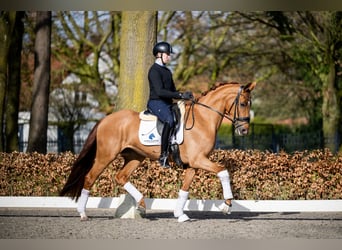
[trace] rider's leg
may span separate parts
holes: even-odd
[[[160,156],[159,161],[162,167],[169,168],[170,168],[170,165],[168,161],[168,153],[169,143],[171,128],[170,124],[166,122],[164,125],[161,138],[161,152]]]
[[[149,100],[148,105],[148,107],[152,112],[155,115],[164,123],[164,125],[161,137],[161,151],[159,161],[162,167],[169,168],[170,166],[168,160],[168,154],[169,144],[171,133],[171,129],[173,128],[174,124],[174,119],[173,114],[171,108],[173,106],[161,100]]]
[[[170,145],[169,152],[171,152],[173,162],[175,162],[177,166],[183,167],[183,163],[180,157],[180,153],[179,146],[177,142],[176,137],[177,132],[175,126],[171,129],[170,136]]]

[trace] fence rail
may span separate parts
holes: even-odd
[[[289,153],[296,151],[323,149],[325,144],[328,143],[333,144],[335,149],[335,153],[337,152],[340,145],[341,139],[339,135],[332,137],[324,137],[321,131],[303,133],[303,132],[294,134],[290,133],[276,133],[272,125],[262,124],[251,124],[249,135],[245,136],[239,136],[232,134],[228,134],[217,138],[216,144],[216,148],[227,149],[241,149],[243,150],[250,149],[267,150],[271,152],[278,153],[280,150]],[[269,128],[260,133],[257,132],[259,126],[266,126]]]

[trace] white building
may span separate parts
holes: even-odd
[[[49,114],[48,118],[49,124],[55,124],[61,121],[69,121],[64,119],[66,114],[61,114],[61,111],[52,105],[52,101],[59,103],[58,105],[62,105],[67,111],[72,111],[75,99],[81,100],[86,105],[75,111],[77,112],[88,121],[87,123],[80,125],[79,129],[76,130],[74,134],[74,152],[79,153],[82,148],[83,144],[92,128],[96,123],[96,121],[101,119],[105,114],[98,111],[99,104],[98,102],[91,93],[81,92],[76,92],[69,89],[71,88],[59,88],[61,89],[56,89],[50,93],[50,99]],[[118,90],[114,83],[114,75],[112,71],[112,61],[109,55],[101,51],[99,62],[99,72],[101,77],[104,81],[107,95],[113,97],[117,95]],[[47,152],[59,152],[63,151],[63,134],[61,129],[59,129],[57,125],[49,125],[47,133]],[[26,152],[29,134],[30,112],[19,112],[19,117],[18,121],[19,125],[19,133],[20,151]],[[62,84],[69,84],[80,83],[81,81],[79,77],[72,73],[63,80]],[[93,59],[94,55],[91,53],[87,59],[87,63],[91,65],[93,64]]]

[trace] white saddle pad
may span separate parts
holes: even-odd
[[[157,145],[161,145],[161,136],[158,132],[157,127],[157,117],[151,114],[147,115],[143,114],[141,111],[140,115],[139,137],[140,142],[144,145],[154,146]],[[185,108],[184,101],[179,101],[178,103],[181,113],[181,118],[180,125],[179,129],[176,134],[177,135],[172,138],[171,137],[171,142],[174,143],[180,144],[183,142],[183,138],[184,118]]]
[[[139,132],[139,139],[142,144],[151,146],[156,145],[161,145],[161,135],[158,133],[157,128],[157,121],[143,120],[140,121]],[[170,138],[172,143],[177,142],[175,143],[181,144],[183,141],[183,124],[182,122],[179,129],[174,138]]]

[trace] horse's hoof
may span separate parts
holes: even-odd
[[[145,218],[146,216],[146,208],[142,206],[138,206],[136,209],[136,211],[141,218]]]
[[[225,214],[231,214],[232,206],[231,204],[229,205],[228,206],[225,202],[219,207],[221,211]]]
[[[182,215],[178,217],[178,222],[183,222],[191,220],[190,219],[186,214],[182,214]]]
[[[88,216],[87,218],[87,215],[85,213],[81,213],[83,214],[80,214],[80,220],[82,221],[86,221],[90,220]]]

